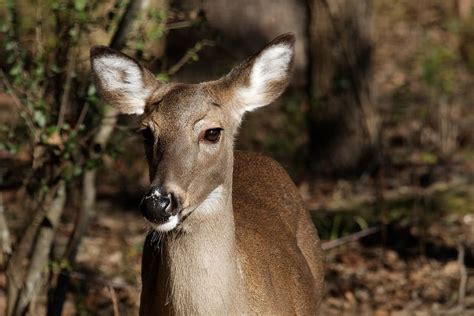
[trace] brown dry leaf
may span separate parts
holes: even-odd
[[[344,295],[346,299],[349,303],[350,305],[354,305],[356,303],[356,299],[352,291],[346,291],[344,294]]]
[[[457,277],[459,274],[459,265],[457,261],[450,261],[444,266],[442,270],[442,274],[447,277]]]
[[[49,136],[45,142],[47,144],[51,145],[55,145],[62,149],[64,148],[64,145],[63,140],[59,132],[57,131],[56,131]]]
[[[388,311],[381,309],[375,311],[374,316],[390,316],[390,313]]]

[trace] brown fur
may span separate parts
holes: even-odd
[[[265,49],[236,67],[229,75],[217,81],[198,84],[172,84],[162,85],[152,80],[148,71],[136,64],[144,78],[140,84],[152,93],[146,98],[142,125],[152,135],[152,141],[146,143],[151,183],[173,193],[186,213],[177,227],[165,233],[153,231],[147,236],[143,252],[142,269],[142,289],[140,315],[220,315],[224,314],[315,315],[322,295],[323,279],[323,258],[317,234],[295,186],[287,174],[275,161],[260,155],[233,151],[233,141],[246,105],[240,98],[239,89],[250,84],[250,75],[256,59],[274,45],[283,44],[292,49],[294,41],[291,35],[284,35],[271,42]],[[292,59],[287,59],[289,66],[278,64],[281,74],[274,76],[258,90],[261,106],[268,104],[281,94],[288,82]],[[123,112],[132,113],[136,110],[130,102],[132,98],[108,87],[99,72],[93,72],[99,93]],[[205,130],[222,127],[221,139],[215,144],[204,143],[201,138]],[[103,58],[115,53],[103,47],[94,51],[92,58]],[[122,85],[129,80],[126,73],[117,72],[117,79]],[[117,53],[114,57],[129,58]],[[274,69],[264,67],[266,72]]]
[[[322,292],[323,268],[323,256],[314,227],[300,197],[296,187],[281,166],[270,158],[252,153],[235,152],[233,199],[236,225],[237,247],[243,259],[243,267],[247,272],[245,282],[252,308],[258,314],[282,314],[315,315],[318,307]],[[267,282],[268,286],[261,286]]]
[[[212,256],[212,252],[221,247],[223,243],[235,241],[236,252],[235,257],[229,258],[229,262],[237,261],[240,266],[242,281],[235,280],[229,296],[238,301],[240,305],[230,304],[236,313],[241,312],[246,303],[248,312],[263,315],[316,315],[323,291],[323,256],[315,229],[292,181],[278,163],[267,157],[257,154],[236,151],[235,156],[232,199],[235,224],[235,239],[232,235],[234,223],[214,224],[219,228],[218,239],[207,241],[203,250],[206,255]],[[143,289],[141,303],[141,315],[151,315],[159,311],[165,314],[173,314],[169,283],[169,265],[164,263],[170,259],[166,256],[180,254],[181,263],[191,270],[196,268],[188,249],[182,249],[169,251],[166,244],[157,245],[150,234],[145,243],[142,267]],[[190,273],[188,282],[184,287],[197,283],[197,273]],[[213,312],[212,300],[216,297],[207,297],[205,304],[209,312]],[[222,280],[214,280],[215,275],[208,275],[212,286],[221,285]],[[184,240],[187,236],[179,235],[171,237]],[[216,269],[220,268],[217,261],[212,261]],[[189,313],[197,313],[198,310],[190,308]],[[248,303],[240,302],[243,295]],[[212,292],[212,288],[207,288],[206,294]],[[214,244],[211,252],[209,244]],[[199,314],[207,314],[201,310]],[[226,229],[221,230],[220,224]]]

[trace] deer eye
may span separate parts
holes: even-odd
[[[216,143],[219,141],[221,134],[222,129],[220,128],[213,128],[205,131],[203,139],[208,142],[212,143]]]
[[[146,129],[142,130],[142,134],[145,145],[152,145],[154,142],[154,135],[150,128],[144,128]]]

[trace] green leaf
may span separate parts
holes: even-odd
[[[16,76],[20,74],[21,70],[21,68],[22,68],[20,63],[15,64],[10,70],[9,73],[11,76]]]
[[[96,94],[96,90],[95,86],[91,84],[91,86],[90,84],[87,91],[87,95],[90,96],[95,96]]]
[[[47,133],[50,135],[58,131],[58,127],[56,125],[51,125],[53,126],[49,126],[47,129]]]
[[[50,70],[54,73],[60,73],[61,71],[60,67],[56,64],[54,63],[50,65]]]
[[[18,144],[14,144],[10,142],[0,142],[0,150],[3,150],[8,152],[11,154],[17,154],[19,150],[19,146]]]
[[[0,32],[2,33],[6,33],[9,29],[7,24],[6,23],[2,23],[1,25],[0,23]]]
[[[162,82],[165,82],[166,83],[170,81],[169,75],[165,73],[160,73],[156,75],[156,79]]]
[[[144,40],[137,40],[135,46],[136,49],[140,51],[143,51],[145,47],[145,45],[143,41]]]
[[[79,11],[83,11],[85,8],[87,4],[87,0],[75,0],[74,3],[75,9]]]
[[[421,161],[426,164],[436,164],[438,161],[438,157],[435,155],[429,152],[423,152],[421,155]]]
[[[33,118],[34,122],[40,127],[42,128],[43,127],[46,125],[46,118],[45,114],[41,111],[37,111],[39,110],[35,111],[34,110]]]
[[[69,31],[69,36],[70,34],[71,38],[75,38],[73,39],[77,38],[78,34],[78,30],[75,28],[71,28]]]

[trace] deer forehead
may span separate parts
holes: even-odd
[[[158,89],[153,95],[148,103],[145,118],[143,119],[144,125],[154,124],[161,129],[165,129],[167,127],[171,129],[179,129],[194,130],[207,127],[223,127],[226,123],[226,111],[220,104],[219,98],[213,93],[212,88],[202,84],[171,84]]]

